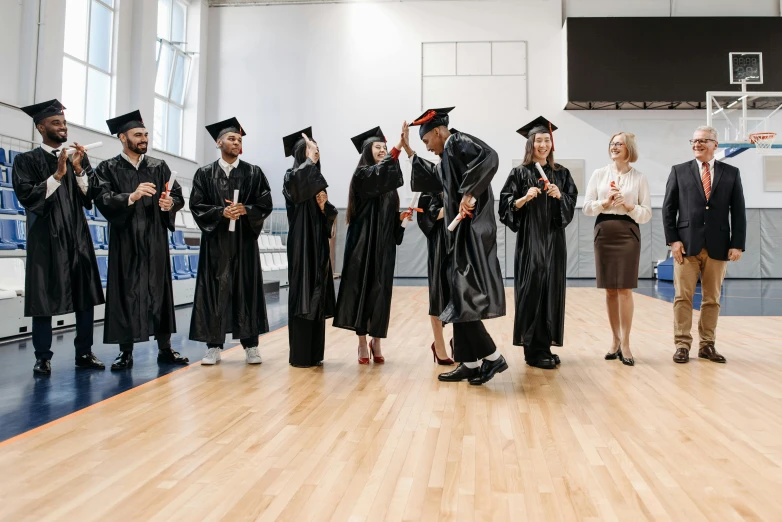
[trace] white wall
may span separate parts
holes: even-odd
[[[0,17],[3,21],[3,28],[0,32],[0,56],[4,62],[0,89],[0,135],[39,142],[39,137],[29,117],[14,108],[54,98],[61,98],[65,0],[0,0]],[[154,110],[154,89],[156,65],[155,46],[157,15],[157,0],[124,0],[117,2],[118,7],[115,37],[115,98],[113,114],[122,114],[135,109],[141,110],[151,134]],[[194,161],[152,149],[149,154],[163,159],[184,178],[190,178],[201,161],[202,149],[197,145],[196,125],[203,124],[203,105],[199,114],[196,106],[199,93],[203,93],[206,73],[203,67],[196,66],[191,77],[191,121],[185,136],[186,152]],[[94,158],[107,158],[116,155],[122,149],[119,140],[107,134],[76,125],[69,124],[69,139],[85,143],[104,141],[104,147],[95,151]],[[189,10],[188,49],[203,53],[206,39],[200,37],[208,22],[207,0],[191,0]],[[40,32],[36,29],[40,14],[42,23]],[[200,55],[196,55],[194,62],[198,64]],[[39,14],[39,5],[43,7]]]
[[[446,41],[526,40],[528,44],[529,110],[524,109],[524,101],[514,98],[494,99],[490,87],[471,93],[458,92],[458,98],[473,93],[475,103],[459,105],[452,114],[451,125],[479,137],[497,149],[502,163],[493,187],[498,193],[515,158],[523,157],[523,141],[514,130],[542,113],[561,128],[556,133],[556,157],[564,159],[584,159],[587,175],[608,162],[606,147],[611,135],[621,129],[637,134],[642,156],[636,167],[649,176],[655,206],[660,206],[670,165],[691,159],[688,141],[695,126],[705,124],[705,111],[563,111],[564,61],[560,2],[525,0],[517,2],[424,2],[340,4],[221,8],[210,8],[206,120],[213,121],[237,115],[246,131],[244,160],[260,165],[270,180],[276,204],[282,205],[281,187],[284,173],[292,161],[283,157],[281,137],[311,124],[321,147],[325,175],[330,184],[330,199],[340,207],[346,204],[349,180],[358,158],[349,137],[381,124],[392,146],[398,137],[401,122],[421,114],[421,42]],[[750,151],[734,160],[744,173],[746,195],[749,207],[782,207],[782,196],[762,192],[761,160]],[[639,4],[633,14],[654,14],[645,10],[660,1],[586,0],[576,2],[580,9],[588,5],[605,8]],[[675,1],[676,9],[694,9],[697,0]],[[420,152],[426,150],[414,132],[413,147]],[[567,1],[567,9],[574,9],[574,0]],[[492,107],[484,114],[475,107]],[[451,92],[442,94],[445,104]]]

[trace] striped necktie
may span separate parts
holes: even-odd
[[[711,175],[709,166],[709,162],[703,162],[702,181],[703,186],[706,199],[708,201],[710,197],[711,191]]]

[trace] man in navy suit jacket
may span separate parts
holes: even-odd
[[[678,363],[688,363],[691,343],[692,301],[699,275],[701,279],[702,299],[699,327],[700,343],[698,357],[722,363],[727,360],[715,350],[716,329],[720,308],[721,287],[726,271],[728,261],[739,261],[745,248],[746,230],[745,204],[739,168],[715,160],[714,154],[718,146],[717,133],[714,128],[704,126],[697,129],[690,141],[695,159],[672,167],[667,183],[662,212],[666,241],[670,245],[674,261],[674,283],[675,289],[674,312],[674,330],[676,350],[672,360]]]

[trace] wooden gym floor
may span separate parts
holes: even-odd
[[[567,297],[566,347],[556,350],[563,360],[560,370],[546,371],[525,366],[521,349],[511,346],[512,316],[485,322],[511,368],[483,387],[437,382],[436,375],[449,368],[432,365],[426,288],[396,287],[389,338],[383,343],[386,365],[357,366],[354,334],[328,327],[325,364],[319,369],[296,369],[287,365],[287,328],[261,338],[262,366],[246,367],[241,349],[229,350],[218,367],[189,366],[0,444],[0,520],[292,520],[378,521],[493,520],[687,520],[782,520],[782,320],[777,317],[721,317],[717,347],[729,360],[724,366],[693,358],[687,366],[672,363],[672,305],[637,293],[633,344],[636,367],[602,359],[610,340],[601,290],[569,287]],[[506,290],[512,311],[512,289]]]

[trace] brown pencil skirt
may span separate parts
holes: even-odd
[[[594,229],[594,249],[597,284],[598,288],[620,289],[637,288],[640,252],[640,231],[636,223],[628,220],[610,219],[598,223]]]

